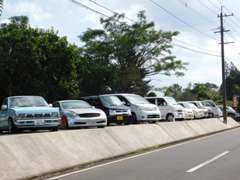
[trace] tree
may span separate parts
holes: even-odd
[[[0,16],[1,16],[3,9],[3,0],[0,0]]]
[[[165,93],[166,96],[171,96],[176,98],[177,100],[179,97],[182,93],[182,87],[181,86],[177,84],[173,84],[173,85],[166,88]]]
[[[110,86],[113,92],[133,92],[141,94],[145,94],[149,88],[149,81],[143,80],[148,76],[156,74],[160,72],[169,75],[173,73],[177,75],[181,75],[183,74],[181,70],[185,69],[186,64],[181,61],[176,59],[172,54],[171,50],[172,46],[171,44],[172,38],[178,34],[178,32],[167,32],[160,30],[156,30],[153,22],[148,22],[144,12],[142,11],[138,13],[138,20],[132,24],[128,24],[123,21],[124,15],[116,14],[109,18],[99,20],[103,26],[103,29],[88,29],[80,38],[84,44],[82,48],[84,52],[84,58],[88,64],[92,64],[98,67],[89,67],[87,75],[88,81],[97,83],[90,87],[86,87],[87,83],[84,86],[86,91],[91,93],[97,89],[99,93],[103,92],[106,86]],[[97,73],[97,77],[91,75]],[[95,71],[100,69],[102,71]]]
[[[229,65],[228,63],[226,67],[228,74],[227,72],[226,78],[226,82],[227,96],[228,100],[232,100],[234,95],[240,95],[240,72],[236,66],[231,62]],[[221,93],[222,91],[222,84],[221,86]]]
[[[177,84],[172,84],[174,85],[165,88],[165,95],[172,96],[181,101],[186,101],[201,100],[210,99],[218,102],[221,101],[221,97],[217,85],[212,83],[195,83],[193,84],[189,83],[187,87],[183,89],[182,88],[181,86]]]
[[[47,30],[31,28],[28,22],[28,18],[24,16],[10,17],[10,24],[3,26],[0,30],[0,83],[2,88],[0,90],[0,98],[11,95],[22,95],[26,94],[41,95],[51,101],[58,99],[79,97],[79,86],[77,78],[77,66],[80,59],[79,50],[76,46],[69,44],[65,37],[59,37],[54,30]]]

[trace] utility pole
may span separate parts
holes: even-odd
[[[221,45],[221,53],[222,69],[222,80],[223,96],[223,111],[224,123],[227,124],[227,115],[226,108],[227,98],[226,87],[226,83],[225,66],[225,57],[224,46],[225,44],[234,43],[232,42],[225,43],[224,40],[224,34],[225,32],[229,32],[231,30],[227,30],[224,28],[224,24],[223,19],[225,17],[233,16],[233,12],[232,14],[223,14],[223,6],[221,6],[221,11],[219,16],[218,14],[218,18],[220,18],[220,31],[214,33],[220,33]]]

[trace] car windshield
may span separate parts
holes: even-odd
[[[62,102],[62,108],[65,109],[72,109],[87,108],[91,108],[91,107],[87,102],[80,100],[78,101],[70,101]]]
[[[167,104],[174,105],[178,105],[178,104],[174,98],[170,97],[166,97],[165,100],[169,103]]]
[[[227,107],[227,108],[229,111],[236,112],[232,107],[228,106]]]
[[[119,106],[124,104],[122,102],[118,97],[114,96],[100,96],[100,98],[104,106],[108,107],[113,106]]]
[[[124,95],[125,98],[132,104],[150,104],[150,102],[146,100],[146,99],[141,96],[133,94],[134,95]]]
[[[205,106],[212,107],[216,107],[215,103],[211,101],[204,101],[202,102]]]
[[[21,97],[10,97],[9,102],[9,106],[10,108],[19,107],[33,107],[48,106],[47,102],[41,97],[35,96],[23,96]]]
[[[194,104],[190,103],[183,103],[184,107],[192,109],[197,109],[197,108]]]

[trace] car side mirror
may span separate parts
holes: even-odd
[[[7,110],[7,105],[2,105],[1,108],[1,110],[4,110],[2,111]]]

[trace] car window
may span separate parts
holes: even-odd
[[[33,107],[48,106],[47,102],[41,97],[39,96],[19,96],[17,97],[10,97],[9,100],[9,104],[10,108],[19,107]]]
[[[80,100],[76,101],[71,101],[61,102],[62,108],[65,109],[76,109],[87,108],[91,108],[90,104],[87,103],[87,102]]]
[[[102,102],[104,106],[108,107],[115,106],[119,106],[123,104],[121,100],[116,96],[110,95],[112,96],[108,95],[108,96],[103,95],[105,96],[100,96],[101,102]]]
[[[167,104],[167,102],[162,98],[158,98],[157,102],[158,106],[166,106]]]
[[[147,99],[150,103],[155,104],[156,104],[156,99]]]

